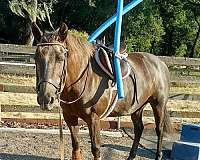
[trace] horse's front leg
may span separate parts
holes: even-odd
[[[90,116],[88,117],[90,118],[87,118],[86,122],[88,126],[91,140],[91,147],[92,153],[94,157],[94,160],[101,160],[100,153],[100,120],[97,114],[93,112],[92,112]]]
[[[80,147],[78,139],[79,128],[78,123],[78,117],[71,116],[67,115],[64,113],[63,114],[65,121],[67,124],[71,133],[72,147],[73,148],[72,153],[72,160],[82,160],[81,156]]]

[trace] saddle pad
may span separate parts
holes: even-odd
[[[95,59],[97,63],[100,67],[110,78],[114,80],[115,79],[114,76],[114,68],[113,55],[110,55],[113,53],[107,53],[104,48],[101,47],[100,46],[95,54]],[[128,75],[129,77],[130,71],[130,67],[128,63],[122,60],[120,60],[121,71],[122,75],[122,79],[125,79]]]

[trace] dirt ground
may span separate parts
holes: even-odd
[[[0,132],[0,160],[54,160],[59,159],[59,154],[58,150],[59,142],[59,136],[51,134],[26,133],[20,132],[16,133],[8,132]],[[129,137],[125,136],[119,138],[106,136],[102,136],[102,143],[101,150],[102,160],[125,160],[128,155],[132,145],[132,141]],[[142,160],[155,159],[155,155],[157,138],[153,130],[145,130],[142,138],[140,142],[144,147],[139,147],[136,160]],[[5,105],[9,104],[16,105],[37,105],[36,96],[35,94],[12,93],[0,92],[0,104]],[[168,102],[169,110],[189,110],[199,111],[200,107],[199,101],[187,101],[179,100],[175,101],[171,100]],[[2,75],[0,73],[0,83],[10,83],[8,84],[16,83],[20,85],[35,85],[35,78],[31,77],[18,77]],[[90,140],[88,135],[81,135],[80,138],[82,153],[84,160],[92,160],[92,156],[90,146]],[[173,142],[179,138],[179,134],[175,134],[175,135],[164,138],[163,151],[164,155],[164,159],[170,159],[170,153],[172,146]],[[195,87],[186,86],[184,87],[172,87],[170,92],[199,93],[199,87],[193,86]],[[71,160],[71,142],[70,135],[65,135],[65,156],[66,160]]]
[[[25,133],[21,132],[16,132],[16,133],[1,131],[0,134],[0,159],[3,160],[54,160],[59,159],[59,154],[58,150],[59,142],[59,136],[54,134]],[[131,148],[132,142],[130,138],[126,136],[120,137],[112,137],[103,135],[101,138],[102,142],[101,149],[102,160],[125,160],[127,157]],[[156,139],[155,132],[149,130],[144,132],[144,133],[142,138],[140,142],[143,146],[138,149],[137,157],[136,160],[143,160],[154,159],[155,155]],[[92,155],[90,151],[90,140],[88,134],[80,135],[81,149],[82,155],[84,160],[92,160]],[[178,139],[179,135],[177,133],[175,136],[171,136],[167,138],[164,138],[164,148],[163,146],[164,159],[170,159],[170,151],[172,147],[173,142]],[[70,134],[65,135],[65,160],[71,160],[71,143]]]

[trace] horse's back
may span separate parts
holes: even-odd
[[[133,68],[135,68],[136,71],[139,70],[143,71],[143,74],[150,74],[155,77],[160,78],[162,77],[156,77],[160,74],[162,74],[164,79],[165,77],[167,81],[168,79],[169,81],[169,71],[167,66],[166,65],[159,57],[149,53],[140,52],[137,52],[129,54],[129,59],[131,63]]]
[[[138,82],[137,82],[139,86],[138,89],[143,88],[146,84],[146,89],[147,89],[153,93],[161,94],[162,93],[166,96],[164,97],[168,97],[169,86],[169,82],[170,80],[168,67],[166,65],[160,58],[152,54],[146,53],[142,53],[134,52],[136,53],[129,54],[129,57],[130,63],[132,67],[135,72]]]

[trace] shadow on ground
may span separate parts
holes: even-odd
[[[155,159],[155,157],[156,149],[140,148],[138,148],[137,155],[138,156],[149,159]],[[110,149],[114,150],[118,152],[127,152],[129,153],[131,149],[131,147],[124,146],[120,145],[107,144],[103,144],[102,147],[108,148],[109,151]],[[172,150],[165,149],[167,150],[163,149],[163,159],[165,160],[170,159],[171,151]]]
[[[39,156],[30,155],[26,155],[14,154],[0,153],[0,160],[58,160],[55,158],[51,158]]]

